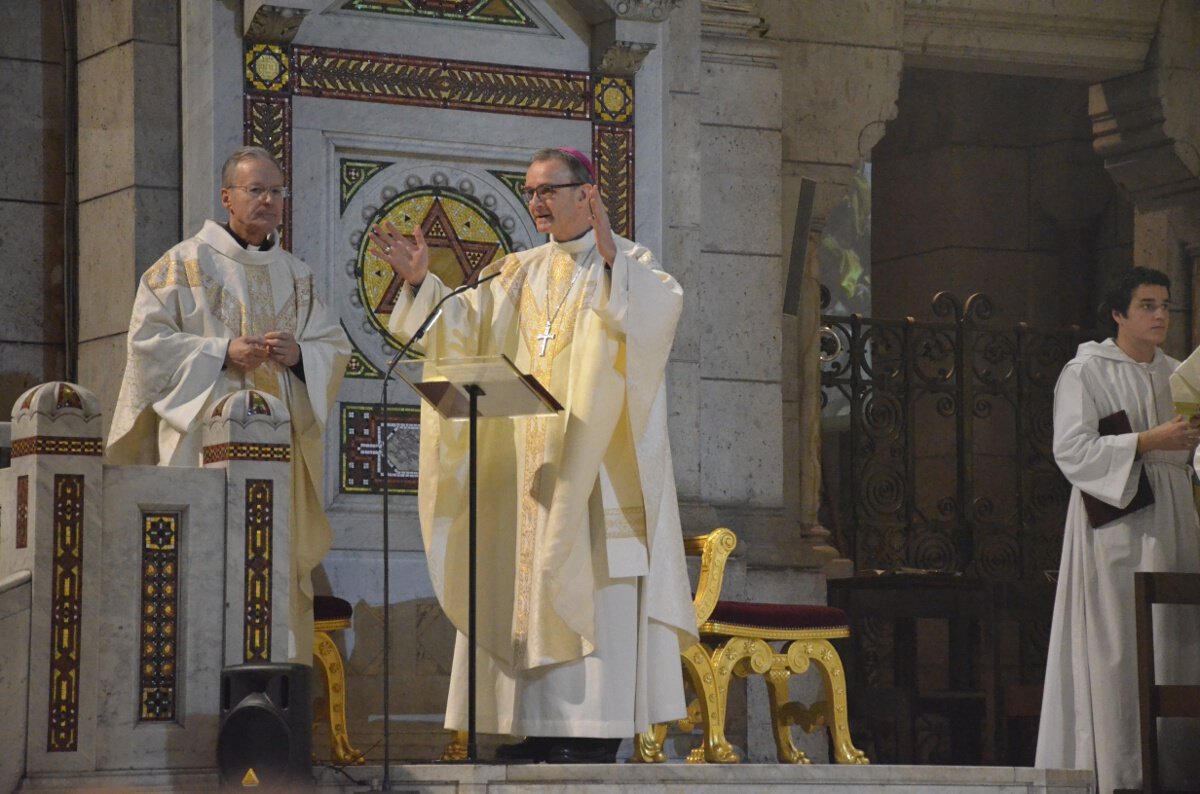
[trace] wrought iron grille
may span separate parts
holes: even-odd
[[[948,292],[937,292],[932,301],[933,313],[943,322],[890,321],[851,316],[822,316],[822,409],[837,406],[843,431],[835,529],[838,548],[851,555],[859,570],[912,568],[956,572],[991,580],[1016,580],[1037,577],[1057,566],[1069,487],[1055,465],[1051,454],[1053,389],[1059,372],[1088,334],[1077,329],[1041,330],[1022,324],[1005,329],[988,325],[994,306],[978,292],[962,302]]]

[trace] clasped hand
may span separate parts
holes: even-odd
[[[1176,416],[1170,420],[1138,434],[1137,452],[1140,453],[1154,450],[1173,451],[1192,451],[1200,440],[1200,415],[1186,419],[1182,416]]]
[[[295,366],[300,361],[300,347],[294,336],[290,333],[283,331],[272,331],[262,336],[242,336],[231,340],[227,349],[226,364],[231,367],[247,373],[252,372],[268,360],[274,361],[285,367]]]

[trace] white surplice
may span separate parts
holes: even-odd
[[[1084,343],[1062,372],[1055,391],[1053,448],[1056,462],[1072,485],[1050,639],[1036,760],[1037,768],[1095,769],[1100,792],[1141,787],[1139,713],[1137,685],[1133,572],[1200,572],[1200,540],[1188,452],[1154,452],[1136,456],[1137,434],[1170,419],[1174,415],[1168,379],[1178,362],[1158,350],[1151,363],[1135,363],[1110,339],[1102,343]],[[1156,606],[1154,645],[1158,683],[1200,683],[1200,607]],[[1200,791],[1200,723],[1165,719],[1161,746],[1164,774],[1185,790]],[[1082,504],[1081,490],[1113,506],[1124,506],[1133,498],[1144,470],[1155,495],[1155,504],[1093,529]],[[1120,410],[1126,411],[1133,433],[1099,437],[1097,421]]]
[[[505,353],[521,371],[534,374],[565,407],[554,417],[482,420],[479,426],[478,729],[516,735],[622,737],[685,714],[679,652],[696,641],[696,626],[685,564],[667,430],[664,373],[682,303],[681,289],[644,247],[617,237],[618,255],[608,273],[589,232],[577,240],[550,243],[497,260],[480,274],[500,276],[447,302],[444,313],[423,341],[429,359]],[[467,423],[446,421],[423,405],[419,497],[420,515],[431,579],[440,602],[459,632],[447,709],[447,728],[466,727],[467,533]],[[390,327],[403,338],[411,335],[448,288],[431,273],[415,295],[408,285],[401,290]]]
[[[336,319],[316,296],[311,269],[301,260],[276,246],[266,251],[243,249],[225,229],[210,219],[198,234],[169,249],[140,279],[127,340],[127,362],[109,434],[105,459],[118,464],[201,465],[203,421],[222,397],[240,389],[256,389],[280,398],[290,411],[292,439],[291,547],[292,551],[291,659],[304,664],[312,664],[312,572],[330,546],[332,532],[323,508],[323,436],[326,419],[335,400],[350,353],[349,341]],[[270,331],[292,332],[300,346],[304,380],[287,368],[269,360],[249,375],[224,365],[229,340],[244,335],[261,336]]]

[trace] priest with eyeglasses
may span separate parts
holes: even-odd
[[[669,440],[664,375],[682,303],[682,290],[647,248],[613,234],[589,159],[574,149],[541,149],[532,156],[522,193],[538,231],[549,235],[548,243],[492,261],[477,274],[480,286],[452,298],[421,343],[428,359],[506,354],[522,372],[532,373],[565,407],[557,416],[489,420],[479,423],[477,724],[480,731],[524,739],[498,748],[497,758],[511,762],[598,763],[614,762],[621,739],[686,714],[678,653],[698,639],[683,551]],[[458,632],[445,723],[450,730],[467,729],[468,601],[467,425],[447,421],[423,406],[418,503],[429,571],[438,599]],[[429,251],[418,224],[410,239],[389,222],[369,230],[372,254],[386,261],[403,281],[389,327],[400,339],[408,339],[450,288],[429,270]]]
[[[228,212],[227,222],[208,220],[196,235],[176,245],[145,271],[138,284],[127,340],[127,362],[107,442],[106,459],[110,463],[197,467],[202,463],[202,424],[222,398],[237,390],[254,389],[278,397],[289,409],[292,430],[291,563],[289,658],[295,663],[312,664],[313,628],[311,573],[330,546],[333,533],[323,508],[323,430],[352,350],[337,319],[320,300],[308,265],[279,246],[278,232],[287,193],[281,169],[265,148],[246,146],[232,153],[222,168],[221,203]]]

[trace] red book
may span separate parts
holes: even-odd
[[[1128,514],[1152,505],[1156,501],[1144,468],[1140,474],[1137,492],[1127,506],[1122,508],[1110,505],[1086,493],[1082,493],[1084,506],[1091,524],[1093,528],[1099,528]],[[1120,410],[1110,415],[1102,418],[1098,421],[1098,431],[1101,436],[1127,434],[1133,432],[1126,411]]]

